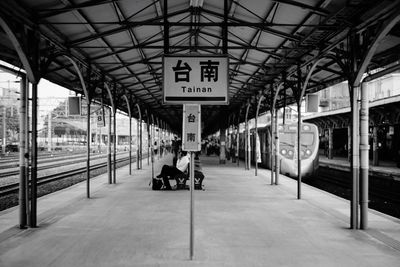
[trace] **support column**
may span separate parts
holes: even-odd
[[[137,169],[141,169],[142,159],[142,119],[140,107],[136,102],[136,106],[138,111],[137,130]]]
[[[226,152],[225,154],[226,146],[226,129],[222,128],[220,128],[220,150],[219,163],[222,164],[226,164]]]
[[[258,123],[259,111],[261,103],[264,98],[260,91],[260,96],[258,100],[258,103],[256,111],[255,122],[255,133],[254,144],[254,148],[255,154],[254,152],[255,158],[255,176],[257,176],[258,172],[258,163],[261,162],[261,150],[259,137],[258,130]]]
[[[249,161],[250,151],[249,143],[250,138],[249,133],[249,128],[248,117],[250,106],[250,102],[247,102],[246,112],[245,117],[245,133],[244,131],[245,137],[245,170],[249,170],[250,168],[250,163],[249,165],[250,159]]]
[[[275,113],[275,119],[274,124],[275,124],[274,128],[275,134],[274,132],[275,144],[275,153],[274,151],[275,159],[275,185],[278,185],[280,168],[279,155],[279,140],[278,121],[278,111],[276,108]]]
[[[270,145],[271,150],[270,152],[271,158],[270,156],[271,164],[271,185],[273,185],[275,181],[274,174],[275,176],[274,168],[275,170],[275,129],[274,131],[275,125],[275,116],[274,111],[275,110],[271,109],[271,147]]]
[[[111,147],[111,143],[112,129],[111,131],[112,123],[112,119],[111,108],[109,108],[108,113],[109,117],[108,130],[108,135],[107,154],[107,162],[108,178],[109,184],[112,184],[112,158],[111,151],[112,151]]]
[[[302,75],[301,68],[299,62],[297,65],[297,86],[300,93],[297,100],[298,117],[297,134],[297,142],[296,140],[297,147],[294,149],[297,150],[294,154],[297,159],[297,199],[301,199],[302,174],[301,169],[302,169],[301,160],[301,132],[302,128],[301,109],[302,99],[308,85],[308,83],[314,68],[317,66],[318,62],[317,60],[312,66],[309,73],[308,73],[302,89],[302,81],[301,79]]]
[[[129,115],[129,175],[133,174],[132,173],[132,118],[130,113]],[[129,103],[128,104],[129,106]]]
[[[150,124],[150,117],[148,113],[146,111],[147,115],[147,126],[146,124],[147,130],[148,139],[147,150],[147,163],[149,167],[150,164],[150,158],[151,154],[150,150],[152,145],[151,142]]]
[[[302,127],[301,112],[301,103],[302,99],[299,99],[298,106],[297,104],[298,112],[298,119],[297,136],[297,140],[296,142],[297,146],[296,150],[297,150],[295,154],[297,155],[297,190],[297,199],[301,199],[301,188],[302,178],[301,167],[302,169],[301,160],[301,131]]]
[[[155,128],[155,122],[153,114],[151,114],[150,134],[149,140],[150,144],[151,158],[151,167],[152,173],[151,178],[154,178],[154,146]],[[152,180],[151,181],[152,183]]]
[[[52,150],[52,117],[51,110],[48,115],[48,151],[51,152]]]
[[[28,225],[30,225],[30,219],[31,215],[30,206],[30,199],[29,182],[30,174],[31,172],[29,167],[31,154],[30,145],[31,136],[30,119],[30,92],[29,83],[26,75],[26,91],[25,104],[26,108],[25,119],[25,149],[24,153],[25,161],[25,186],[26,190],[25,193],[26,203],[27,215]]]
[[[239,139],[240,129],[240,110],[239,112],[237,124],[236,145],[235,156],[237,161],[237,165],[239,168],[239,161],[240,163],[239,154],[239,147],[240,143],[239,141],[240,137]]]
[[[136,152],[136,161],[137,169],[140,169],[140,160],[141,162],[140,155],[140,151],[139,153],[140,149],[140,122],[138,117],[137,122],[137,127],[136,144],[137,149]]]
[[[30,196],[31,200],[30,205],[30,216],[29,227],[37,227],[37,107],[38,103],[37,98],[37,85],[35,82],[32,86],[32,127],[31,142],[32,146],[31,149],[32,153],[31,164],[31,187]]]
[[[329,127],[328,130],[328,159],[333,159],[333,127]]]
[[[236,163],[237,158],[236,155],[236,147],[237,143],[238,135],[236,132],[236,128],[234,123],[233,121],[232,130],[232,140],[231,149],[232,163]]]
[[[26,104],[27,100],[27,95],[28,91],[26,77],[23,75],[20,82],[20,118],[19,127],[20,125],[19,146],[19,169],[20,167],[19,176],[19,225],[20,229],[25,229],[27,225],[27,208],[26,204],[27,198],[26,199],[27,187],[26,188],[27,183],[26,168],[27,168],[25,155],[26,147],[27,143],[26,142],[27,129],[26,120],[27,108]]]
[[[158,159],[162,158],[161,157],[161,129],[159,120],[157,117],[157,121],[158,137],[157,147],[158,149]]]
[[[2,151],[5,155],[6,151],[6,144],[7,134],[6,127],[7,129],[6,124],[6,116],[7,118],[6,113],[7,113],[6,110],[6,106],[4,106],[3,109],[2,124],[3,122],[3,131],[2,138],[3,136],[2,147]]]
[[[113,111],[113,183],[116,184],[116,146],[117,140],[116,123],[116,109],[114,106]]]
[[[351,137],[352,141],[352,188],[351,207],[351,211],[350,224],[352,229],[357,229],[359,220],[358,216],[359,210],[358,212],[359,189],[359,117],[358,100],[358,96],[359,86],[353,86],[351,91],[352,95],[352,103],[351,107],[352,115],[352,133]]]
[[[362,82],[361,87],[361,99],[360,122],[360,168],[361,166],[360,175],[360,197],[361,195],[360,204],[360,229],[366,230],[368,226],[368,208],[369,174],[369,142],[368,137],[369,131],[369,125],[368,94],[366,86]]]
[[[140,153],[139,161],[140,165],[139,167],[140,169],[144,168],[142,166],[143,161],[142,163],[143,155],[142,154],[143,150],[142,152],[143,146],[143,123],[141,117],[140,120],[140,144],[139,148],[140,146],[139,155]]]
[[[231,158],[230,152],[231,146],[231,142],[232,140],[230,132],[230,124],[227,129],[226,138],[226,144],[225,148],[226,154],[226,159],[228,162]]]
[[[87,158],[86,171],[87,175],[86,179],[87,183],[87,198],[90,198],[90,155],[91,145],[90,147],[91,141],[91,137],[90,118],[91,117],[90,110],[90,99],[87,98],[86,101],[87,99]]]

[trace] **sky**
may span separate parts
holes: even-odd
[[[57,98],[61,97],[66,98],[69,94],[69,90],[48,81],[44,79],[41,79],[38,85],[38,96],[39,98],[46,97],[53,97]],[[13,90],[14,91],[19,91],[19,83],[15,83],[15,81],[19,81],[21,77],[18,77],[15,75],[3,72],[0,72],[0,87],[3,88],[9,88]]]

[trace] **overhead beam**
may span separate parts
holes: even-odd
[[[271,34],[277,36],[293,41],[298,42],[301,40],[296,36],[277,30],[271,28],[268,24],[269,23],[259,23],[258,22],[259,26],[251,25],[247,22],[231,16],[227,18],[232,22],[245,24],[249,27],[255,28]],[[201,9],[206,13],[213,15],[221,19],[223,19],[223,13],[222,15],[217,12],[206,9]],[[228,25],[229,27],[229,22]]]
[[[95,34],[90,34],[87,36],[74,40],[68,41],[66,44],[67,47],[71,47],[76,46],[80,44],[92,41],[101,38],[112,35],[129,30],[129,29],[142,25],[146,22],[154,22],[152,23],[159,21],[163,24],[162,20],[164,19],[164,15],[163,15],[141,22],[121,22],[122,26],[115,29],[110,30]],[[187,12],[187,8],[182,10],[176,11],[168,14],[168,17],[171,17]]]
[[[37,10],[37,12],[42,15],[39,15],[39,21],[50,17],[62,14],[67,12],[79,10],[81,9],[93,7],[101,5],[113,3],[118,1],[120,0],[92,0],[77,4],[71,4],[66,7],[57,9],[41,9]]]
[[[273,0],[273,1],[278,3],[285,4],[292,6],[299,7],[303,9],[307,9],[311,11],[311,12],[322,16],[326,16],[330,14],[331,13],[327,10],[322,8],[316,7],[299,2],[291,0]]]

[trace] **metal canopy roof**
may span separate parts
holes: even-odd
[[[229,106],[202,106],[205,132],[212,132],[228,120],[228,114],[237,113],[249,100],[252,104],[249,117],[255,117],[256,96],[262,93],[267,96],[260,111],[270,110],[272,83],[287,76],[285,97],[277,102],[282,107],[284,98],[286,103],[295,103],[298,84],[298,65],[304,80],[311,62],[320,54],[330,52],[348,64],[349,55],[348,38],[350,30],[360,33],[372,28],[395,11],[399,1],[351,0],[234,0],[222,1],[200,0],[32,0],[2,0],[0,4],[0,14],[17,32],[17,36],[25,36],[23,49],[30,52],[30,33],[35,30],[39,40],[40,69],[42,77],[78,92],[83,92],[78,76],[70,61],[58,53],[72,57],[78,64],[84,75],[93,98],[104,98],[106,103],[111,103],[103,88],[106,81],[115,92],[118,109],[127,111],[127,102],[120,99],[125,93],[131,101],[170,125],[173,130],[180,130],[182,106],[162,105],[162,55],[167,54],[183,54],[204,55],[225,54],[229,55]],[[310,81],[307,93],[314,92],[336,82],[347,79],[339,65],[331,58],[327,57],[318,66]],[[392,29],[378,48],[372,63],[374,68],[386,65],[399,59],[400,29],[398,24]],[[1,30],[0,59],[21,67],[22,63],[7,34]],[[137,110],[133,109],[133,117],[138,117]]]

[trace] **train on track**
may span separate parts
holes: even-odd
[[[297,124],[278,125],[279,137],[279,155],[280,173],[284,174],[291,177],[297,177],[297,131],[298,127]],[[301,173],[302,177],[314,177],[318,169],[319,132],[316,125],[309,123],[302,123],[301,136],[300,140],[301,146],[300,157],[301,155]],[[259,149],[261,156],[261,162],[258,166],[270,169],[272,160],[271,149],[272,144],[271,139],[271,128],[269,125],[264,127],[258,128],[259,142]],[[255,149],[255,129],[251,129],[250,132],[251,162],[255,164],[256,149]],[[244,133],[239,134],[239,159],[245,159],[245,140]]]

